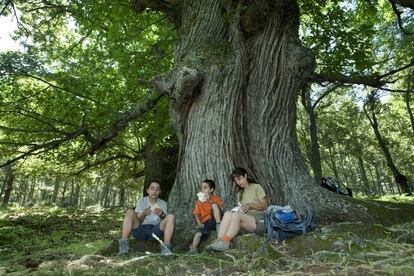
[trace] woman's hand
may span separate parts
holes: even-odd
[[[243,213],[247,213],[250,208],[248,204],[242,204],[240,207],[240,211]]]

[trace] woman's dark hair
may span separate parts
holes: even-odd
[[[214,181],[209,179],[206,179],[201,182],[203,183],[207,183],[210,189],[214,189],[215,191],[215,187],[216,185]]]
[[[247,175],[247,179],[249,183],[254,183],[255,181],[251,178],[250,178],[248,173],[247,170],[241,167],[236,167],[232,172],[230,175],[231,181],[236,184],[236,186],[240,189],[238,190],[243,190],[238,184],[234,182],[234,178],[241,176],[243,176]]]
[[[236,167],[232,172],[230,176],[232,181],[233,181],[235,177],[248,175],[247,179],[249,182],[250,183],[254,183],[255,181],[251,178],[250,178],[248,173],[247,170],[241,167]]]

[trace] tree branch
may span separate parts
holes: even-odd
[[[397,4],[406,8],[410,8],[414,10],[414,0],[395,0],[395,1]]]
[[[132,3],[132,8],[135,12],[140,13],[141,13],[147,8],[152,10],[159,11],[163,12],[168,15],[169,19],[177,26],[180,24],[181,10],[179,9],[179,5],[178,0],[134,0]]]
[[[201,82],[205,78],[205,73],[200,70],[183,66],[172,71],[166,74],[160,75],[149,81],[147,80],[139,80],[140,83],[147,86],[151,86],[154,90],[162,94],[167,95],[177,103],[180,105],[195,97],[197,94],[195,89]]]
[[[11,0],[7,1],[6,2],[4,5],[4,6],[0,12],[0,16],[2,16],[5,11],[10,4],[14,4],[10,1]]]
[[[73,174],[78,175],[79,175],[85,171],[93,167],[104,164],[117,159],[123,159],[134,160],[137,158],[135,157],[129,156],[125,154],[120,154],[113,156],[96,162],[88,164],[78,171]]]
[[[311,106],[312,109],[315,109],[317,106],[322,100],[324,98],[329,94],[338,88],[340,85],[336,84],[338,85],[334,85],[333,87],[329,88],[323,92],[321,96],[317,98],[317,99]]]
[[[412,59],[410,63],[406,65],[378,76],[373,75],[369,76],[361,75],[350,76],[342,74],[318,73],[314,73],[310,81],[318,83],[329,82],[335,83],[352,84],[359,84],[381,89],[385,90],[389,89],[382,87],[388,83],[393,83],[396,81],[385,80],[385,78],[395,74],[401,71],[409,68],[414,66],[414,59]]]
[[[132,110],[128,112],[121,114],[119,118],[112,124],[108,132],[101,137],[97,139],[95,143],[92,146],[90,153],[93,153],[104,146],[119,134],[119,132],[125,128],[131,121],[141,116],[147,112],[155,107],[158,102],[165,94],[161,94],[154,99],[150,99],[143,105],[138,105]]]
[[[84,133],[86,129],[80,129],[74,132],[70,133],[65,137],[60,139],[50,141],[44,144],[36,144],[33,148],[18,156],[14,158],[9,160],[2,164],[0,164],[0,168],[4,167],[19,160],[20,160],[32,155],[36,155],[42,153],[52,150],[58,147],[64,143],[74,139],[78,137]]]
[[[389,0],[392,6],[392,8],[394,12],[397,17],[397,19],[398,25],[402,32],[406,35],[413,35],[414,33],[409,32],[405,31],[404,27],[403,26],[401,16],[402,12],[398,10],[397,5],[397,0]],[[407,2],[409,3],[405,3],[409,6],[411,1],[398,1],[401,2]],[[412,2],[411,5],[414,5]],[[412,6],[411,8],[413,8]]]

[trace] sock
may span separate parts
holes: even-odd
[[[231,241],[231,237],[229,237],[229,236],[225,234],[222,238],[222,240],[226,242],[230,242]]]

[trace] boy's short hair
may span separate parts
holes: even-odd
[[[152,181],[149,181],[146,187],[146,189],[148,189],[152,183],[157,183],[160,187],[161,189],[161,185],[159,181],[155,180],[150,180]]]
[[[206,179],[201,182],[203,183],[207,183],[210,188],[215,190],[215,187],[216,185],[214,181],[210,179]]]

